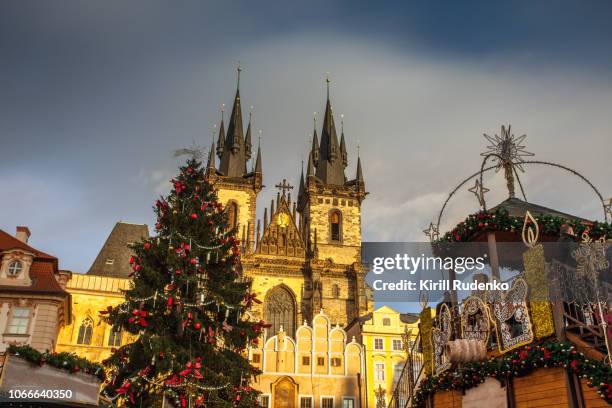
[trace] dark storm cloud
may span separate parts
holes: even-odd
[[[2,193],[0,228],[13,232],[15,225],[28,224],[33,232],[33,244],[59,256],[64,267],[85,272],[116,220],[152,223],[151,205],[156,195],[164,191],[177,163],[170,152],[193,141],[208,146],[212,125],[218,122],[220,103],[230,105],[234,90],[236,61],[243,61],[242,106],[254,105],[254,127],[263,130],[264,182],[270,187],[285,176],[295,183],[312,125],[312,112],[323,109],[325,71],[331,71],[334,112],[345,114],[350,164],[346,175],[354,177],[356,144],[361,143],[367,187],[372,194],[364,204],[364,235],[370,239],[416,239],[435,214],[454,181],[478,167],[483,132],[497,132],[502,123],[512,122],[517,133],[529,133],[529,147],[543,159],[558,160],[581,169],[610,195],[609,162],[612,51],[609,2],[514,2],[503,5],[486,2],[311,2],[37,2],[13,1],[0,5],[0,189]],[[587,190],[564,176],[531,170],[525,181],[535,201],[591,217],[601,217]],[[466,192],[449,208],[448,225],[475,208],[473,199]],[[269,187],[258,202],[263,207],[274,193]],[[492,193],[491,201],[503,198],[503,192]]]

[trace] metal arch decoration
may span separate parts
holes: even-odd
[[[557,163],[537,160],[523,160],[523,156],[534,156],[529,152],[523,152],[526,154],[518,155],[510,155],[510,157],[518,158],[520,160],[511,161],[511,165],[513,174],[507,174],[507,178],[515,176],[521,190],[522,195],[526,202],[526,195],[524,189],[517,172],[516,168],[523,170],[523,165],[533,164],[546,165],[558,168],[566,171],[578,177],[588,185],[600,200],[604,214],[604,219],[607,223],[612,217],[612,197],[607,205],[602,195],[592,182],[579,172],[569,167]],[[449,194],[442,206],[438,215],[436,226],[439,229],[443,214],[449,202],[459,189],[475,177],[479,176],[481,187],[484,187],[483,178],[484,173],[494,169],[499,170],[499,165],[505,156],[498,154],[496,149],[492,149],[492,146],[488,146],[489,150],[481,154],[485,157],[482,162],[480,171],[476,172],[460,182]],[[492,157],[498,158],[496,165],[485,167],[487,161]],[[521,137],[516,142],[521,143],[525,138]],[[518,145],[522,150],[525,146]],[[486,136],[490,142],[495,143]]]
[[[462,338],[469,340],[477,340],[487,344],[490,335],[491,321],[488,308],[481,298],[476,296],[470,296],[464,301],[461,313],[461,322]]]
[[[443,303],[440,308],[440,312],[436,319],[437,321],[432,331],[432,340],[434,348],[434,363],[435,373],[438,374],[446,370],[451,367],[451,363],[447,353],[447,348],[446,346],[452,335],[452,317],[451,312],[447,304]]]
[[[498,346],[501,353],[504,353],[524,345],[529,344],[534,341],[534,335],[530,317],[528,312],[527,301],[528,286],[525,280],[521,278],[517,278],[510,289],[505,293],[499,293],[495,298],[493,302],[493,313],[499,336]]]
[[[608,215],[606,209],[606,204],[604,199],[602,195],[592,182],[576,170],[560,164],[552,162],[531,160],[529,161],[523,161],[520,163],[521,165],[528,164],[537,164],[546,165],[559,168],[563,170],[567,171],[578,177],[586,183],[593,191],[597,196],[601,202],[604,213],[604,218],[607,223],[608,221]]]
[[[539,238],[539,228],[537,220],[535,219],[529,211],[526,211],[525,217],[522,230],[522,238],[523,242],[527,247],[532,248],[536,246]]]

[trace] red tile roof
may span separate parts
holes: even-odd
[[[60,286],[55,277],[58,272],[58,259],[50,255],[36,249],[23,242],[11,235],[0,229],[0,252],[14,249],[18,249],[29,252],[34,254],[34,259],[30,269],[31,286],[18,286],[0,285],[0,291],[9,292],[42,293],[67,295],[68,293]]]

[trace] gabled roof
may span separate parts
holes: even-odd
[[[31,286],[26,286],[0,285],[0,291],[7,292],[35,293],[44,294],[55,294],[66,295],[67,293],[60,285],[56,279],[55,274],[58,273],[58,259],[55,257],[36,249],[2,230],[0,230],[0,252],[15,250],[20,250],[34,254],[34,258],[29,272],[32,283]]]
[[[131,224],[122,222],[118,222],[114,227],[92,265],[87,274],[94,275],[128,278],[132,270],[129,264],[129,259],[132,254],[128,244],[139,242],[144,238],[149,237],[148,227],[144,224]]]
[[[512,197],[505,200],[496,206],[487,211],[493,213],[498,209],[505,209],[508,213],[508,215],[518,217],[524,217],[527,210],[533,215],[545,215],[565,218],[566,219],[576,221],[588,221],[582,218],[552,209],[536,204],[524,201],[515,197]]]

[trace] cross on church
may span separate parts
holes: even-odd
[[[277,188],[282,191],[282,195],[285,196],[286,192],[286,190],[288,191],[294,188],[289,183],[287,183],[286,179],[283,179],[282,182],[274,186]]]

